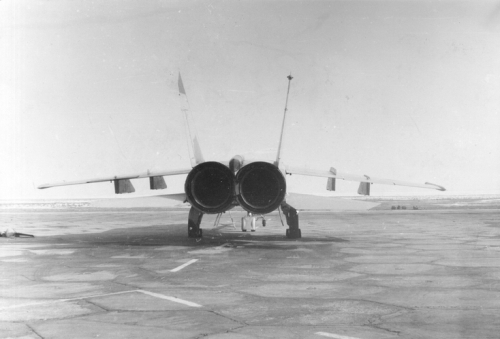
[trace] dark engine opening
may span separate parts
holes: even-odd
[[[282,174],[276,166],[265,162],[254,162],[242,168],[237,174],[237,180],[239,184],[239,193],[237,196],[237,200],[244,209],[253,213],[262,214],[268,213],[276,209],[284,199],[286,192],[286,181]]]
[[[227,167],[217,162],[206,162],[196,166],[188,175],[185,182],[185,192],[189,201],[192,206],[205,213],[220,213],[229,209],[233,201],[235,181],[235,176]]]

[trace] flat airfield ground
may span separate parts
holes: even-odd
[[[483,209],[378,210],[355,212],[304,212],[300,214],[301,239],[289,240],[284,237],[285,231],[276,213],[270,215],[266,227],[259,227],[256,232],[242,232],[239,228],[242,212],[233,212],[237,229],[233,228],[228,214],[224,215],[218,228],[213,228],[214,216],[206,216],[203,221],[204,239],[187,239],[187,211],[169,211],[158,209],[124,209],[0,210],[0,230],[13,226],[18,232],[35,234],[36,238],[0,238],[0,338],[339,338],[343,339],[424,338],[500,338],[500,208]]]

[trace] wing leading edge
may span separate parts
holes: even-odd
[[[337,173],[335,171],[308,169],[290,166],[286,166],[286,174],[296,174],[300,175],[322,177],[331,178],[349,181],[356,181],[356,182],[372,184],[374,183],[379,184],[392,185],[423,188],[428,189],[433,189],[441,191],[447,190],[442,186],[426,182],[422,184],[396,180],[388,179],[376,178],[365,175],[356,175]]]

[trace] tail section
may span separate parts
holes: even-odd
[[[281,162],[282,151],[283,143],[283,138],[285,126],[286,117],[287,109],[288,99],[290,88],[291,81],[293,78],[290,73],[290,75],[286,77],[288,78],[289,82],[287,92],[286,101],[285,105],[283,121],[281,131],[279,144],[278,148],[277,157],[275,163],[276,166],[279,166]]]
[[[178,82],[180,103],[181,110],[185,118],[188,138],[188,149],[190,158],[191,166],[194,167],[199,164],[205,162],[203,157],[194,125],[192,116],[189,109],[189,105],[184,87],[180,73],[179,74]]]

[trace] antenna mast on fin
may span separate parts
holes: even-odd
[[[286,115],[288,109],[287,109],[289,93],[290,89],[291,81],[293,78],[290,72],[290,75],[286,77],[289,80],[287,92],[284,114],[281,132],[277,156],[275,163],[278,167],[281,161],[281,153],[283,137],[285,125]]]

